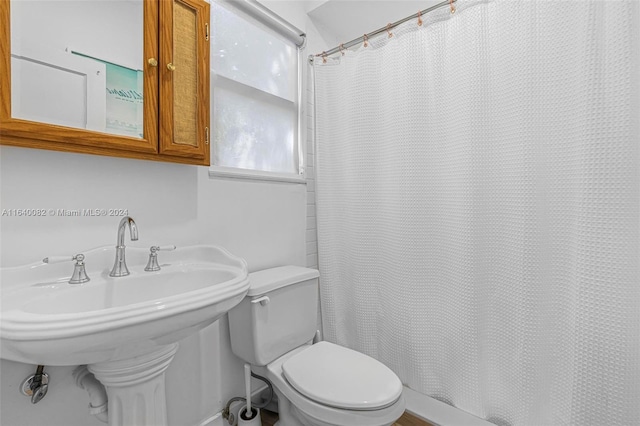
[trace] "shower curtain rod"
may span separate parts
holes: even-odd
[[[372,32],[342,44],[327,51],[310,56],[310,60],[313,61],[313,57],[326,57],[342,51],[354,46],[370,38],[382,33],[387,32],[391,29],[408,21],[422,16],[448,5],[451,7],[451,13],[455,12],[453,5],[457,0],[445,0],[440,3],[411,15],[396,22],[388,24],[384,27],[382,27]]]

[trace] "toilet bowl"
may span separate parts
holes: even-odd
[[[312,349],[311,345],[298,348],[286,354],[264,367],[255,367],[257,374],[264,374],[272,383],[279,400],[279,410],[280,422],[277,426],[348,426],[390,426],[404,413],[405,404],[402,394],[402,385],[397,377],[388,377],[385,373],[376,378],[377,369],[369,373],[366,383],[358,382],[362,377],[362,369],[357,367],[355,372],[344,374],[346,369],[355,358],[360,357],[368,363],[375,362],[381,367],[387,369],[384,365],[371,358],[357,352],[326,342],[321,342],[313,346],[323,349],[311,356],[322,356],[329,353],[336,353],[326,357],[327,363],[332,362],[336,368],[333,375],[342,374],[341,379],[329,384],[333,378],[325,363],[322,369],[312,363],[306,367],[311,375],[300,374],[300,380],[309,379],[305,389],[298,390],[288,379],[282,368],[290,361],[296,361],[297,354],[309,355]],[[350,351],[356,356],[341,363],[340,358],[345,350]],[[320,382],[315,381],[314,373],[327,373],[327,380]],[[364,394],[362,388],[373,385]],[[302,361],[296,367],[302,367]],[[359,384],[363,386],[351,386]]]
[[[250,273],[250,289],[245,299],[229,313],[232,349],[235,354],[252,365],[253,371],[266,377],[272,384],[278,398],[279,426],[390,426],[403,414],[405,406],[400,379],[388,367],[367,355],[328,342],[310,343],[315,333],[317,316],[318,270],[291,266]]]

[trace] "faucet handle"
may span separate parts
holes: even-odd
[[[44,263],[51,264],[59,263],[67,261],[74,261],[76,256],[50,256],[45,258],[41,261]]]
[[[74,256],[51,256],[47,257],[42,260],[43,263],[53,264],[62,262],[69,261],[83,262],[85,258],[84,254],[78,254]]]
[[[43,259],[43,263],[51,264],[55,263],[59,263],[67,261],[76,261],[74,266],[74,270],[72,276],[69,281],[70,284],[77,284],[84,283],[90,281],[90,279],[86,273],[84,261],[85,257],[84,254],[78,254],[74,256],[53,256],[47,257]]]
[[[176,246],[174,245],[168,245],[164,246],[151,246],[150,249],[151,253],[155,253],[158,251],[172,251],[176,249]]]
[[[176,245],[168,245],[166,246],[151,246],[150,249],[149,259],[147,264],[144,270],[149,272],[150,271],[157,271],[161,269],[158,263],[157,258],[157,251],[172,251],[176,249]]]

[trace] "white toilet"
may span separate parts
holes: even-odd
[[[367,355],[327,342],[311,343],[316,331],[317,319],[318,270],[292,266],[286,266],[250,273],[250,289],[243,301],[229,312],[232,351],[239,357],[252,365],[254,372],[270,379],[278,398],[279,426],[389,426],[403,414],[405,406],[400,380],[388,367]]]

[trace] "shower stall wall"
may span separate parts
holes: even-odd
[[[316,161],[319,259],[324,336],[328,340],[368,353],[391,367],[408,387],[500,425],[640,425],[640,136],[640,2],[631,0],[540,1],[458,0],[455,15],[445,8],[423,17],[424,25],[408,22],[359,48],[315,61]]]

